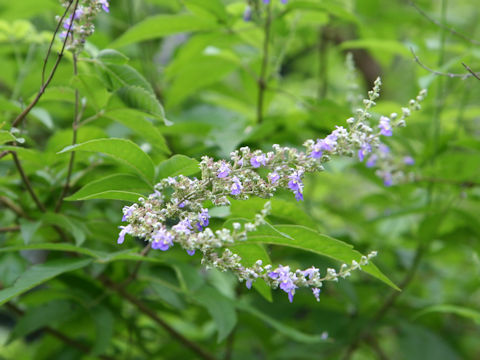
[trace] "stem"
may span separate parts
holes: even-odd
[[[318,67],[318,88],[317,99],[320,100],[325,98],[327,94],[328,77],[327,66],[328,34],[327,36],[328,27],[326,26],[322,28],[319,28],[318,35],[318,53],[319,59]]]
[[[0,233],[9,232],[13,232],[18,231],[20,230],[20,226],[12,226],[8,227],[0,227]]]
[[[73,170],[75,158],[75,151],[71,151],[67,173],[66,181],[60,196],[55,207],[55,212],[59,212],[63,203],[63,199],[64,199],[68,191],[70,186],[70,182]],[[79,90],[75,88],[75,97],[74,116],[73,124],[72,126],[73,130],[72,147],[77,143],[77,134],[79,118],[79,104],[80,100],[79,97]],[[78,76],[77,57],[74,52],[73,56],[73,60],[74,76]]]
[[[91,350],[89,347],[78,341],[67,336],[59,331],[48,326],[45,326],[39,330],[41,330],[55,337],[65,343],[67,346],[75,348],[86,354],[89,354]],[[5,306],[11,310],[11,311],[20,316],[24,316],[24,311],[19,308],[11,303],[6,303]],[[109,356],[105,355],[98,355],[99,358],[105,360],[113,360],[113,358]]]
[[[27,189],[27,190],[37,206],[42,212],[46,212],[46,208],[45,207],[40,201],[35,193],[33,188],[29,180],[24,171],[16,152],[12,151],[11,153],[13,157],[16,166],[25,185]]]
[[[4,196],[0,196],[0,203],[1,203],[12,210],[14,212],[20,217],[30,220],[31,220],[31,217],[28,216],[19,205],[15,204],[12,200]]]
[[[132,295],[123,288],[112,282],[109,278],[102,274],[99,278],[103,285],[109,288],[117,293],[133,305],[159,325],[173,338],[185,346],[199,357],[205,360],[215,360],[214,356],[200,347],[200,346],[186,338],[158,316],[155,312],[146,306],[143,302]]]
[[[36,96],[32,102],[22,111],[12,123],[12,127],[17,127],[19,123],[21,123],[34,107],[38,102],[44,93],[46,89],[52,80],[60,63],[64,53],[68,39],[72,29],[73,25],[73,21],[72,20],[68,29],[67,28],[67,33],[60,52],[57,57],[57,59],[46,81],[44,83],[42,80],[42,85]],[[78,7],[79,0],[76,0],[74,8],[73,13],[75,13]],[[61,22],[58,23],[61,24]]]
[[[258,87],[257,112],[257,121],[259,124],[263,122],[264,102],[265,92],[267,85],[267,79],[266,79],[268,67],[269,57],[269,46],[271,29],[272,15],[271,7],[272,2],[269,2],[266,7],[267,9],[267,15],[264,28],[265,35],[264,39],[263,48],[263,55],[260,73],[260,75],[257,81]]]

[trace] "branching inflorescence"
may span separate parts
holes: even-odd
[[[381,81],[377,79],[373,90],[369,92],[369,98],[364,100],[364,107],[357,110],[356,115],[347,120],[347,128],[340,126],[323,139],[307,140],[304,144],[306,151],[274,145],[273,151],[265,153],[259,150],[251,151],[247,146],[231,153],[231,161],[217,161],[205,156],[200,163],[201,179],[180,176],[166,178],[155,186],[155,192],[146,199],[140,198],[139,203],[124,207],[122,220],[129,224],[121,227],[118,243],[122,244],[127,234],[150,241],[153,249],[165,251],[177,243],[192,256],[198,249],[202,254],[202,264],[224,271],[231,271],[250,288],[256,279],[262,279],[273,288],[279,287],[288,294],[291,302],[296,289],[302,287],[310,287],[317,301],[323,281],[336,281],[340,277],[347,277],[354,270],[367,263],[377,252],[372,252],[359,262],[353,261],[351,265],[343,264],[338,272],[333,269],[327,269],[326,275],[322,277],[315,266],[305,270],[292,270],[287,266],[274,267],[259,260],[251,268],[241,265],[241,258],[230,250],[227,246],[246,240],[249,233],[266,223],[265,219],[269,212],[269,202],[251,223],[232,223],[232,229],[224,228],[214,232],[209,227],[209,211],[203,204],[210,202],[216,206],[225,206],[230,204],[229,198],[245,200],[252,196],[271,198],[278,189],[286,189],[292,192],[298,202],[303,200],[303,174],[324,170],[322,164],[330,160],[333,155],[356,157],[370,167],[374,167],[386,186],[403,181],[408,177],[401,168],[412,163],[414,159],[408,158],[397,160],[386,145],[381,142],[381,137],[392,137],[393,129],[405,126],[405,120],[413,110],[418,110],[426,93],[425,89],[402,110],[402,115],[392,114],[388,117],[381,116],[375,128],[370,126],[371,110],[379,96]],[[262,177],[259,172],[260,168],[268,174]]]
[[[67,48],[75,53],[80,52],[83,48],[87,37],[91,36],[95,29],[94,23],[93,22],[100,11],[109,12],[109,0],[79,0],[75,5],[71,14],[63,20],[63,25],[64,31],[60,33],[60,37],[64,39],[68,37],[68,43]],[[62,5],[67,8],[71,6],[72,0],[62,0]],[[59,21],[60,17],[56,19]]]

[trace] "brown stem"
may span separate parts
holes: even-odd
[[[1,203],[12,210],[14,212],[20,217],[27,219],[31,219],[23,210],[23,209],[8,198],[4,196],[0,196],[0,203]]]
[[[75,151],[71,151],[67,173],[66,181],[59,198],[55,207],[55,212],[59,212],[61,208],[65,197],[69,189],[75,158]],[[77,143],[77,134],[79,118],[79,90],[75,88],[75,97],[74,116],[73,124],[72,126],[73,130],[72,147]],[[76,54],[73,54],[73,61],[74,75],[78,76],[77,58]]]
[[[215,357],[195,343],[189,340],[163,320],[152,310],[148,307],[139,299],[132,295],[122,287],[116,284],[103,274],[99,278],[103,285],[109,288],[117,293],[133,305],[163,328],[170,336],[182,344],[201,358],[205,360],[215,360]]]
[[[476,78],[476,79],[480,80],[480,78],[479,74],[475,73],[469,66],[462,62],[462,64],[470,74]]]
[[[75,340],[62,333],[59,331],[48,326],[44,326],[41,330],[55,337],[63,342],[70,347],[75,348],[86,354],[89,354],[91,350],[90,348],[82,343]],[[19,316],[24,316],[24,311],[19,308],[11,303],[7,303],[4,305],[13,312]],[[113,358],[109,356],[105,355],[99,355],[98,358],[106,360],[113,360]]]
[[[260,75],[257,81],[258,87],[257,110],[257,122],[262,124],[263,120],[264,104],[265,92],[267,85],[267,74],[269,58],[269,48],[271,28],[272,19],[271,2],[266,5],[267,9],[267,16],[265,22],[264,30],[265,34],[263,46],[263,55],[261,67],[260,71]]]
[[[70,0],[70,1],[63,14],[58,22],[51,40],[43,63],[41,79],[42,80],[41,84],[44,85],[45,81],[46,67],[48,63],[48,61],[54,42],[59,30],[62,25],[65,18],[74,0]]]
[[[5,232],[13,232],[18,231],[20,230],[20,226],[12,226],[8,227],[0,227],[0,233]]]
[[[46,212],[46,209],[44,205],[40,201],[35,193],[33,188],[29,180],[24,171],[16,152],[12,151],[11,153],[13,157],[16,166],[25,185],[27,189],[27,190],[37,206],[42,212]]]
[[[68,29],[67,28],[67,33],[60,52],[57,57],[57,59],[47,79],[43,84],[42,80],[42,85],[36,96],[32,102],[22,111],[12,123],[12,127],[17,127],[20,122],[22,122],[38,102],[44,93],[46,89],[52,80],[63,57],[67,42],[73,26],[73,22],[72,20]],[[76,0],[73,12],[74,15],[78,7],[79,0]]]

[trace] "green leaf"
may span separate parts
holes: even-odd
[[[82,245],[86,238],[84,231],[71,219],[63,214],[59,214],[50,212],[43,215],[42,218],[43,223],[49,224],[53,226],[58,226],[73,235],[76,245],[78,246]]]
[[[20,230],[23,240],[24,244],[28,245],[36,232],[41,225],[42,223],[41,221],[37,221],[33,222],[28,220],[22,219],[19,220],[20,224]]]
[[[29,308],[23,316],[19,318],[11,334],[9,341],[11,341],[25,336],[45,326],[50,326],[64,322],[72,315],[73,310],[72,303],[64,300],[58,300],[33,308]]]
[[[242,243],[232,246],[231,247],[232,251],[237,254],[241,257],[241,264],[246,267],[252,267],[257,260],[262,260],[264,265],[271,264],[271,260],[263,245],[259,244],[250,244]],[[263,279],[258,279],[253,283],[253,287],[259,292],[261,296],[265,298],[267,301],[272,302],[271,288],[267,285]]]
[[[108,307],[104,306],[96,306],[91,309],[91,315],[94,321],[95,325],[95,341],[91,353],[92,356],[97,356],[104,353],[110,345],[114,332],[115,318],[111,311]]]
[[[132,27],[111,44],[111,47],[116,48],[138,42],[162,37],[178,33],[196,31],[202,31],[213,30],[217,27],[216,23],[208,19],[201,18],[187,14],[181,14],[179,15],[158,15],[150,17],[140,22]]]
[[[149,192],[153,192],[153,188],[138,177],[128,174],[115,174],[90,182],[74,194],[64,200],[71,201],[97,199],[106,199],[132,201],[133,202],[138,201],[138,197],[142,197]]]
[[[129,58],[125,55],[118,51],[113,49],[105,49],[103,50],[102,50],[97,54],[96,59],[100,61],[105,64],[113,64],[122,65],[128,62]]]
[[[119,109],[107,112],[104,117],[120,123],[128,127],[134,131],[140,136],[144,137],[146,139],[156,148],[170,155],[170,151],[163,136],[156,126],[149,119],[155,120],[155,118],[148,114],[132,109]]]
[[[144,111],[154,115],[162,119],[166,124],[170,124],[169,123],[165,116],[164,108],[153,93],[139,86],[125,86],[118,89],[115,94],[124,104],[130,107]]]
[[[411,57],[411,53],[405,45],[400,42],[392,40],[376,39],[358,39],[356,40],[349,40],[341,43],[340,49],[345,50],[356,49],[360,49],[377,50],[385,53],[401,55],[408,58]]]
[[[430,313],[449,313],[464,317],[472,320],[476,323],[480,325],[480,311],[473,309],[461,306],[446,304],[442,304],[440,305],[436,305],[430,306],[424,309],[417,313],[414,317],[415,319]]]
[[[255,308],[244,302],[238,302],[236,305],[237,309],[247,312],[269,325],[277,331],[287,337],[293,340],[301,343],[310,344],[317,343],[325,341],[321,334],[317,335],[313,335],[307,334],[285,325],[271,317],[255,309]]]
[[[255,232],[249,234],[246,243],[252,243],[269,244],[286,246],[316,253],[336,260],[347,264],[351,264],[352,260],[359,262],[362,255],[350,245],[341,241],[302,226],[292,225],[276,225],[273,230],[266,226],[262,226]],[[362,270],[380,280],[395,289],[401,290],[389,279],[371,262],[363,267],[362,265]],[[231,225],[232,220],[226,222]]]
[[[150,184],[154,178],[154,166],[150,157],[136,144],[129,140],[113,138],[108,139],[95,139],[84,143],[71,146],[68,146],[59,152],[58,154],[75,151],[82,151],[103,153],[124,164],[125,164],[133,169],[139,174]]]
[[[37,243],[35,244],[21,245],[17,245],[5,247],[0,247],[0,253],[15,252],[26,250],[45,250],[67,252],[71,252],[75,253],[82,254],[95,258],[101,258],[108,255],[108,254],[100,251],[76,246],[72,244],[60,243]]]
[[[224,340],[230,333],[233,329],[237,321],[237,318],[234,303],[214,288],[209,286],[204,286],[193,294],[194,299],[207,309],[207,310],[212,317],[218,330],[218,336],[217,341],[220,342]]]
[[[150,84],[137,70],[132,67],[128,65],[121,65],[108,63],[102,65],[110,77],[111,78],[114,89],[118,89],[122,87],[129,86],[137,86],[142,88],[148,92],[154,94],[153,88]]]
[[[62,259],[60,260],[56,260],[33,266],[25,271],[17,280],[12,287],[6,288],[0,291],[0,305],[2,305],[6,302],[45,282],[66,272],[73,271],[85,267],[91,263],[91,259]]]
[[[185,3],[189,8],[196,7],[200,8],[215,16],[219,19],[224,21],[228,19],[228,15],[224,6],[221,0],[186,0]]]
[[[157,179],[161,179],[169,177],[173,177],[179,175],[189,176],[199,172],[199,164],[196,160],[183,155],[175,155],[170,158],[164,161],[159,165],[158,170],[158,174]]]
[[[3,144],[7,142],[15,141],[16,139],[9,131],[1,130],[0,131],[0,144]]]

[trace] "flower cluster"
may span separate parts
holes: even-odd
[[[77,1],[73,0],[62,0],[62,5],[71,12],[63,21],[62,25],[64,30],[60,33],[60,37],[67,40],[67,49],[77,53],[82,50],[86,40],[86,38],[92,35],[95,29],[93,22],[99,12],[102,11],[109,12],[109,0],[81,0]],[[57,21],[60,21],[60,17],[57,15]]]
[[[208,266],[231,271],[250,288],[257,279],[262,279],[273,288],[279,288],[287,293],[291,301],[298,287],[311,287],[314,296],[318,299],[322,283],[350,275],[351,271],[367,263],[374,253],[350,265],[342,265],[339,272],[329,268],[324,278],[320,276],[319,270],[315,268],[291,271],[287,265],[274,268],[259,261],[252,267],[244,267],[239,256],[231,251],[228,246],[248,238],[248,234],[266,223],[265,219],[269,212],[269,202],[253,222],[232,224],[214,232],[208,227],[210,215],[204,205],[225,206],[230,204],[229,198],[244,200],[252,196],[270,199],[279,188],[292,192],[297,201],[303,200],[304,174],[323,170],[322,164],[330,160],[332,155],[344,155],[357,158],[369,167],[378,167],[377,171],[387,186],[402,180],[405,176],[387,146],[381,142],[381,137],[390,137],[396,127],[405,126],[405,119],[412,111],[420,108],[419,104],[425,95],[424,91],[402,111],[402,116],[393,115],[380,117],[376,126],[371,126],[369,120],[372,116],[369,111],[378,97],[381,83],[378,79],[373,90],[369,92],[369,98],[364,100],[364,108],[356,111],[356,116],[347,120],[348,128],[339,126],[323,139],[308,140],[304,143],[305,151],[273,144],[273,150],[265,153],[259,150],[252,151],[247,146],[231,153],[231,161],[217,161],[205,156],[200,163],[201,179],[182,176],[165,178],[155,186],[155,192],[146,199],[140,198],[139,203],[123,208],[123,220],[129,224],[121,227],[118,243],[123,243],[126,234],[145,239],[151,243],[152,248],[166,251],[176,243],[192,255],[198,250],[202,255],[202,263]],[[413,164],[413,158],[407,157],[402,160],[407,165]]]

